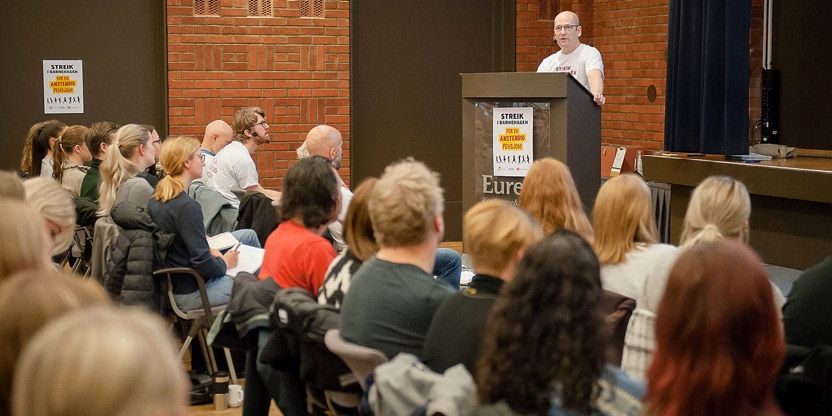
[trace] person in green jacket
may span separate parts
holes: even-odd
[[[88,147],[93,157],[90,168],[87,172],[82,182],[80,194],[81,197],[93,202],[97,205],[99,197],[100,172],[99,168],[102,162],[106,149],[114,139],[116,132],[120,126],[114,123],[107,121],[100,121],[92,124],[86,135],[85,140]]]

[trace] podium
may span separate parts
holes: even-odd
[[[479,201],[494,198],[503,199],[517,205],[524,177],[515,172],[510,177],[494,173],[496,165],[503,171],[495,155],[494,142],[502,143],[504,130],[494,115],[504,113],[503,108],[533,109],[531,128],[533,136],[528,142],[533,144],[533,159],[552,157],[566,164],[570,169],[585,209],[590,212],[600,184],[601,113],[590,92],[571,76],[564,73],[462,73],[462,121],[463,125],[462,190],[463,212]],[[496,154],[506,154],[505,150],[498,150]],[[497,128],[499,137],[493,136]]]

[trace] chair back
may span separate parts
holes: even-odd
[[[162,278],[162,289],[167,300],[167,304],[178,317],[184,320],[192,320],[199,316],[203,316],[207,317],[207,322],[213,322],[213,314],[207,294],[204,281],[200,274],[191,268],[178,267],[168,268],[158,270],[153,272],[154,277]],[[193,278],[197,283],[202,303],[202,310],[184,311],[178,307],[175,301],[172,284],[172,278]]]
[[[338,329],[328,330],[325,336],[325,344],[329,350],[340,357],[347,365],[358,380],[363,390],[366,390],[366,379],[373,371],[377,366],[388,361],[388,357],[381,351],[371,348],[362,346],[343,340]]]
[[[604,310],[606,326],[609,334],[610,341],[608,345],[607,359],[610,364],[617,366],[621,365],[626,333],[629,321],[636,306],[636,302],[634,299],[612,292],[604,290],[602,296],[602,302]]]

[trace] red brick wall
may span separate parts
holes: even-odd
[[[263,187],[279,189],[285,171],[296,158],[294,150],[302,143],[308,130],[316,124],[329,124],[339,129],[344,136],[344,160],[340,173],[347,181],[349,177],[350,108],[349,100],[349,0],[326,0],[324,18],[301,18],[298,0],[273,0],[273,17],[248,17],[248,0],[220,0],[219,16],[194,16],[194,0],[167,0],[169,130],[171,135],[188,134],[201,138],[206,124],[218,117],[230,123],[236,110],[245,106],[259,106],[264,109],[270,128],[272,142],[260,147],[255,155]]]
[[[580,16],[583,32],[581,41],[600,49],[605,65],[605,94],[607,101],[602,113],[602,143],[613,145],[637,145],[652,149],[663,149],[668,15],[669,0],[610,0],[604,1],[582,0],[560,1],[560,10],[573,10]],[[538,0],[517,0],[517,20],[516,63],[518,71],[534,71],[544,58],[558,49],[552,40],[552,21],[538,21]],[[752,0],[751,59],[752,73],[749,116],[752,124],[759,118],[762,0]],[[656,88],[656,99],[651,102],[648,98],[648,89],[651,85]]]

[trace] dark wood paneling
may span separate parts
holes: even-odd
[[[0,18],[0,41],[3,56],[0,63],[0,125],[4,126],[4,133],[0,139],[3,150],[0,157],[0,169],[15,169],[19,162],[24,137],[29,127],[38,121],[54,118],[70,124],[89,124],[96,121],[108,120],[122,124],[133,122],[153,124],[164,135],[167,130],[165,3],[160,0],[133,1],[129,0],[105,1],[80,0],[69,2],[50,0],[5,0]],[[84,114],[44,114],[42,63],[44,59],[83,59]]]
[[[355,185],[368,176],[378,176],[389,163],[408,156],[413,156],[441,174],[446,200],[446,240],[461,240],[461,151],[460,72],[514,71],[514,28],[515,2],[506,0],[472,0],[448,2],[363,0],[351,2],[351,58],[352,152],[351,169]]]

